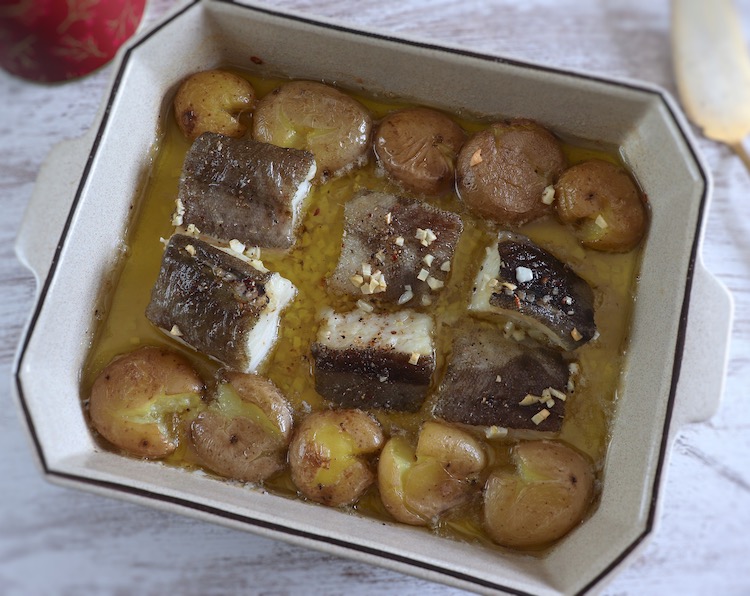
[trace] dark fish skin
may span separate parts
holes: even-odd
[[[568,365],[557,350],[538,347],[531,347],[505,338],[502,332],[487,324],[467,322],[456,334],[453,342],[452,353],[446,373],[433,402],[433,415],[446,421],[471,425],[504,427],[509,429],[556,433],[560,431],[565,411],[565,402],[554,398],[554,406],[549,407],[542,403],[526,406],[519,405],[527,394],[538,396],[547,388],[552,387],[565,393],[569,376]],[[531,418],[545,407],[551,414],[537,426]]]
[[[269,300],[265,292],[265,286],[272,274],[259,272],[250,265],[199,239],[183,235],[175,235],[170,238],[164,253],[158,278],[152,290],[151,300],[146,310],[146,316],[154,325],[168,331],[176,325],[182,334],[180,338],[198,351],[213,357],[234,369],[245,370],[249,355],[245,352],[246,335],[251,331]],[[187,249],[190,244],[196,253],[192,256]]]
[[[439,209],[421,201],[387,194],[365,191],[345,205],[345,235],[343,239],[340,259],[336,269],[329,279],[329,286],[337,292],[363,297],[362,292],[350,280],[351,276],[361,273],[361,267],[364,262],[369,263],[373,271],[380,270],[384,275],[387,285],[386,290],[365,297],[385,302],[396,303],[405,290],[405,285],[410,285],[414,296],[408,303],[408,307],[419,307],[423,295],[435,300],[440,292],[432,290],[426,282],[417,279],[421,269],[427,269],[432,277],[446,283],[450,273],[440,270],[442,263],[451,260],[463,227],[462,221],[457,214]],[[415,236],[418,228],[432,230],[438,238],[428,246],[423,246]],[[430,253],[435,258],[431,267],[424,263],[423,258]],[[398,246],[394,240],[399,237],[404,239],[403,246]],[[390,224],[385,218],[390,212]]]
[[[393,411],[415,412],[419,410],[427,394],[431,377],[435,369],[435,355],[422,356],[416,364],[409,364],[410,354],[380,349],[368,348],[361,350],[353,348],[343,350],[333,349],[317,342],[312,345],[312,354],[314,358],[316,391],[334,405],[345,408],[378,409]]]
[[[561,347],[569,351],[574,350],[592,339],[596,332],[594,316],[594,296],[591,287],[569,267],[522,235],[504,232],[499,235],[498,249],[501,264],[497,277],[500,282],[506,281],[518,287],[513,291],[499,286],[489,299],[492,306],[517,313],[535,320],[555,335]],[[532,271],[534,278],[527,282],[519,282],[516,275],[516,267],[526,267]],[[578,340],[573,337],[575,330],[581,335]]]
[[[186,155],[180,180],[178,198],[184,207],[183,226],[193,224],[203,233],[224,242],[237,239],[249,246],[287,249],[294,243],[294,222],[291,199],[307,178],[315,162],[311,152],[281,147],[244,138],[236,139],[215,133],[205,133],[196,139]]]

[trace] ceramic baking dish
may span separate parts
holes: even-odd
[[[642,83],[612,81],[383,35],[280,13],[268,7],[224,1],[190,2],[123,48],[97,125],[86,138],[55,148],[42,170],[17,243],[18,256],[38,278],[37,301],[16,357],[14,389],[43,473],[53,482],[151,505],[481,592],[580,593],[599,588],[654,532],[671,444],[681,424],[710,418],[721,395],[731,314],[729,293],[703,268],[700,253],[702,227],[712,185],[676,104],[664,91]],[[97,323],[93,306],[111,281],[110,272],[122,253],[132,207],[148,177],[170,95],[185,74],[219,65],[237,65],[257,73],[330,81],[348,89],[387,93],[449,110],[460,108],[490,116],[523,116],[539,120],[562,135],[619,145],[651,202],[653,219],[643,257],[628,349],[605,467],[602,500],[591,518],[540,558],[440,538],[406,525],[390,524],[248,489],[181,469],[119,456],[99,449],[87,427],[79,396],[79,375]]]

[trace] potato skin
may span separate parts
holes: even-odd
[[[377,159],[390,178],[408,191],[418,195],[435,196],[446,193],[453,188],[455,178],[454,174],[457,155],[466,138],[466,134],[462,128],[447,116],[437,111],[425,108],[412,108],[389,113],[380,123],[374,136],[373,146]]]
[[[334,507],[354,503],[376,479],[366,456],[379,452],[384,439],[380,425],[372,416],[360,410],[327,410],[309,414],[295,431],[289,450],[289,461],[292,480],[302,494],[312,501]]]
[[[105,367],[96,379],[92,387],[89,403],[89,415],[94,428],[109,442],[133,455],[148,458],[162,458],[173,452],[177,446],[177,433],[178,411],[170,411],[168,401],[171,396],[188,395],[187,400],[173,407],[185,410],[192,403],[199,403],[204,387],[203,382],[187,360],[175,353],[165,349],[147,346],[116,358]],[[163,420],[147,418],[153,407],[159,409],[160,401],[167,406]]]
[[[571,167],[562,174],[555,186],[558,216],[565,223],[571,225],[573,234],[577,236],[584,246],[598,250],[614,252],[626,252],[636,247],[644,235],[647,222],[646,206],[637,187],[624,168],[602,160],[590,160]],[[603,228],[595,223],[600,214],[607,225]]]
[[[252,109],[255,99],[255,90],[248,81],[230,72],[219,70],[210,70],[196,73],[186,78],[179,87],[174,100],[174,110],[177,123],[186,138],[192,141],[205,132],[213,132],[232,137],[242,137],[248,128],[238,119],[241,113]]]
[[[493,124],[469,138],[458,155],[456,175],[456,188],[459,196],[471,211],[480,216],[503,225],[520,226],[551,212],[551,207],[542,202],[543,189],[555,182],[566,166],[566,160],[559,142],[548,130],[531,120],[518,119],[512,121]]]
[[[484,492],[484,525],[491,538],[500,545],[516,548],[527,548],[543,546],[562,537],[581,521],[593,498],[594,474],[590,462],[582,455],[560,442],[554,441],[531,441],[521,443],[514,447],[512,457],[516,470],[495,469],[488,477]]]

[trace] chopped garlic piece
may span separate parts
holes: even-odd
[[[444,286],[444,282],[431,276],[427,276],[426,282],[428,285],[432,290],[436,290],[441,288]]]
[[[421,302],[423,306],[428,306],[432,304],[432,299],[427,295],[423,295],[421,298]]]
[[[582,335],[577,329],[578,328],[573,328],[573,329],[570,334],[572,338],[576,341],[577,341],[581,340],[583,336]]]
[[[548,185],[544,190],[542,194],[542,202],[547,205],[551,205],[555,199],[555,191],[553,185]]]
[[[559,390],[551,387],[548,389],[550,393],[553,397],[558,399],[562,401],[566,401],[566,394]]]
[[[373,312],[374,309],[372,305],[360,299],[356,303],[358,307],[359,308],[364,311],[369,313]]]
[[[371,265],[370,264],[365,262],[366,263],[362,263],[361,268],[362,274],[365,276],[370,276],[372,273]]]
[[[257,259],[250,259],[249,264],[258,271],[262,273],[268,273],[269,271],[264,265],[264,264],[261,260]]]
[[[451,261],[447,260],[442,263],[441,268],[440,266],[441,271],[448,272],[451,270]]]
[[[398,299],[397,303],[398,305],[402,305],[406,303],[412,299],[414,295],[411,289],[406,289],[401,295]]]
[[[429,274],[429,271],[423,268],[422,268],[416,278],[420,280],[420,281],[424,281],[428,278]]]
[[[423,262],[429,267],[431,266],[434,260],[434,256],[432,254],[428,254],[423,258]]]
[[[531,419],[534,424],[538,425],[549,417],[550,413],[548,409],[542,409],[541,411],[534,415]]]
[[[394,242],[397,246],[403,246],[404,244],[404,238],[400,236],[396,238]]]
[[[181,337],[183,335],[181,331],[177,325],[173,325],[173,326],[170,331],[170,334],[177,337]]]
[[[497,375],[495,381],[496,383],[500,383],[502,380],[502,379],[500,375]]]
[[[418,238],[423,246],[428,246],[437,239],[437,235],[430,229],[425,229],[418,228],[414,238]]]
[[[391,224],[392,220],[392,216],[391,212],[388,212],[385,217],[386,224]]]
[[[189,235],[197,235],[201,232],[200,231],[193,223],[189,224],[186,229],[186,233]]]
[[[358,288],[360,288],[364,282],[364,277],[358,274],[353,275],[349,278],[353,285],[354,285]]]
[[[554,400],[550,398],[551,399],[549,399],[545,401],[545,405],[549,408],[555,407],[554,406],[555,403]]]
[[[595,220],[595,223],[599,228],[604,229],[608,227],[608,225],[606,221],[602,216],[600,213]]]
[[[233,239],[229,241],[229,245],[230,249],[236,253],[241,254],[245,253],[246,245],[237,239]]]
[[[516,278],[519,283],[523,283],[528,282],[533,280],[533,273],[530,268],[524,267],[517,267],[515,271]]]
[[[500,427],[493,425],[485,428],[485,436],[487,439],[500,438],[506,437],[508,434],[508,429],[504,427]]]
[[[183,221],[183,217],[185,212],[185,208],[183,203],[181,199],[177,198],[175,202],[176,206],[176,210],[172,218],[172,223],[174,226],[178,226],[182,225]]]
[[[194,256],[196,253],[195,247],[191,244],[187,244],[185,248],[186,252],[192,256]]]
[[[532,394],[527,394],[519,403],[519,405],[523,406],[527,406],[535,404],[539,402],[540,400],[539,396],[536,396]]]
[[[410,364],[415,365],[418,363],[420,356],[417,352],[412,352],[410,356],[409,363]]]

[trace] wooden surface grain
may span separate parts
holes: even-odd
[[[453,594],[455,590],[371,566],[142,507],[50,485],[41,476],[10,393],[12,358],[34,295],[33,279],[14,258],[14,239],[42,160],[55,143],[80,136],[91,126],[112,73],[108,67],[82,80],[54,86],[36,85],[0,73],[0,197],[4,217],[0,232],[0,376],[4,379],[0,399],[0,594],[274,594],[320,593],[325,594]],[[750,576],[747,572],[750,549],[750,409],[747,396],[750,385],[750,215],[750,176],[732,151],[695,133],[715,181],[714,199],[707,220],[704,255],[707,265],[733,292],[736,310],[726,388],[721,408],[710,421],[685,427],[677,439],[669,465],[660,524],[644,552],[605,588],[605,594],[750,594]],[[674,92],[669,35],[669,6],[666,0],[639,0],[630,2],[563,0],[492,1],[402,0],[398,1],[278,0],[276,6],[303,14],[492,54],[594,73],[650,81]],[[170,0],[149,0],[144,26],[154,22],[175,4]],[[739,0],[745,32],[750,31],[750,1]]]

